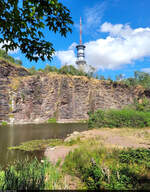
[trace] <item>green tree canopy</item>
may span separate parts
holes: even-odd
[[[2,43],[6,51],[11,50],[18,48],[22,51],[28,59],[36,61],[40,58],[44,61],[46,56],[50,61],[54,50],[52,43],[44,40],[44,35],[42,31],[45,27],[48,27],[48,30],[55,32],[53,33],[59,32],[62,36],[66,36],[67,32],[71,32],[72,31],[70,27],[73,23],[71,18],[69,9],[57,0],[21,0],[19,3],[19,0],[0,0],[0,43]]]

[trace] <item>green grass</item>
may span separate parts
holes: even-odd
[[[56,118],[51,118],[46,121],[49,123],[57,123],[57,122]]]
[[[48,165],[44,163],[39,166],[43,166],[44,173],[44,185],[42,182],[38,188],[39,189],[53,190],[56,189],[66,189],[64,178],[65,175],[71,175],[74,177],[78,177],[81,182],[80,189],[95,190],[131,190],[150,189],[150,151],[147,149],[138,148],[140,149],[130,149],[106,148],[102,143],[101,139],[98,137],[84,140],[80,140],[80,137],[76,137],[78,138],[73,139],[68,142],[64,142],[63,140],[37,140],[24,143],[26,147],[17,148],[15,149],[28,150],[36,150],[44,148],[47,146],[65,145],[68,146],[76,144],[79,146],[73,152],[71,151],[66,157],[64,163],[60,165],[60,160],[54,165]],[[31,170],[37,169],[38,172],[34,174],[34,173],[28,171],[28,166],[26,164],[27,170],[23,167],[23,172],[25,172],[25,185],[30,186],[26,189],[30,189],[32,178],[28,180],[26,178],[29,173],[34,178],[35,182],[38,175],[43,175],[39,168],[32,165],[30,169]],[[0,190],[2,185],[4,186],[5,174],[5,170],[0,170]],[[12,175],[18,173],[18,169],[9,167],[9,172],[11,177],[16,178],[16,176]],[[14,185],[15,179],[12,183],[9,178],[7,180],[8,184]],[[36,181],[33,190],[34,189],[37,189]],[[20,175],[17,181],[24,176]],[[1,189],[8,189],[10,188],[5,186],[6,187]],[[14,174],[10,173],[11,168]],[[21,163],[23,166],[25,164]]]
[[[61,146],[59,145],[70,146],[77,144],[81,144],[82,143],[79,137],[78,137],[74,139],[69,140],[71,141],[65,142],[61,139],[55,139],[39,140],[33,140],[21,143],[20,145],[16,146],[12,146],[7,149],[11,150],[15,150],[30,151],[36,151],[46,149],[48,147]]]
[[[2,126],[7,126],[9,124],[7,122],[3,121],[1,123]]]
[[[78,137],[77,137],[73,138],[68,141],[65,141],[63,144],[66,146],[72,146],[78,144],[76,145],[80,145],[82,142],[79,135]]]
[[[0,169],[0,190],[53,190],[63,188],[64,186],[62,182],[63,175],[59,169],[46,160],[45,161],[44,159],[42,163],[35,159],[30,162],[27,158],[27,160],[14,162],[14,164],[12,165],[6,166],[8,167],[4,170]]]
[[[88,140],[77,149],[74,150],[74,152],[70,152],[67,156],[65,160],[63,165],[63,169],[65,173],[74,175],[80,178],[85,185],[86,185],[86,189],[97,190],[103,189],[108,190],[123,190],[150,189],[150,179],[149,175],[150,173],[149,166],[150,158],[150,154],[149,150],[145,149],[128,149],[124,150],[114,149],[109,149],[102,146],[99,141],[93,140]]]
[[[53,147],[57,145],[61,145],[63,144],[63,140],[59,139],[49,139],[45,140],[35,140],[24,142],[17,146],[13,146],[8,148],[8,149],[13,150],[11,149],[16,150],[31,151],[40,150],[44,149],[48,147]]]

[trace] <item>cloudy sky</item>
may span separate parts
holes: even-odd
[[[58,34],[54,34],[50,32],[45,31],[45,38],[53,43],[56,53],[53,60],[51,62],[47,61],[46,62],[38,61],[37,63],[31,62],[24,57],[18,49],[15,53],[11,53],[12,56],[19,58],[23,61],[24,66],[27,67],[36,66],[36,68],[44,68],[46,64],[54,65],[59,67],[65,64],[70,64],[75,65],[76,55],[76,46],[79,42],[79,24],[80,16],[82,17],[83,25],[83,42],[86,46],[85,54],[88,65],[92,65],[96,69],[98,74],[106,77],[110,77],[114,79],[117,74],[122,74],[126,77],[131,77],[136,70],[150,73],[150,4],[150,0],[59,0],[62,2],[70,9],[74,24],[72,28],[73,32],[65,38],[62,37]]]

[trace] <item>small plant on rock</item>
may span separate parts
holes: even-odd
[[[7,126],[8,123],[6,121],[2,121],[1,124],[3,126]]]

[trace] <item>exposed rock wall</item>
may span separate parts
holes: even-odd
[[[7,78],[0,78],[0,121],[9,121],[9,91],[8,87],[9,81]]]
[[[18,66],[14,64],[12,64],[4,60],[0,60],[0,78],[5,78],[9,76],[24,76],[29,74],[28,72],[24,67]]]
[[[135,90],[129,89],[127,86],[119,84],[114,84],[108,81],[102,81],[93,79],[89,79],[85,77],[70,76],[62,75],[58,75],[52,73],[46,76],[32,76],[15,78],[11,80],[10,88],[9,93],[9,101],[11,110],[9,115],[14,118],[14,123],[18,123],[43,122],[50,118],[55,117],[59,121],[74,121],[86,119],[88,118],[88,111],[94,111],[98,109],[121,108],[126,105],[133,103],[134,97],[140,93],[135,93]]]
[[[88,118],[88,111],[94,111],[98,109],[121,108],[129,104],[133,103],[134,97],[141,97],[145,95],[149,97],[150,93],[145,93],[143,89],[139,88],[134,90],[125,85],[117,83],[113,83],[109,81],[102,81],[94,79],[89,79],[85,77],[63,75],[59,75],[54,73],[50,73],[47,75],[25,76],[23,75],[28,75],[28,72],[22,68],[18,69],[17,68],[13,69],[6,75],[4,68],[6,69],[9,67],[0,67],[1,74],[0,79],[0,121],[7,121],[11,123],[23,123],[44,122],[50,118],[55,117],[59,121],[73,121],[84,120]]]
[[[10,85],[11,79],[9,78],[13,77],[29,75],[28,71],[24,68],[20,66],[16,66],[13,64],[9,63],[4,60],[0,60],[0,122],[2,121],[6,121],[10,122],[11,120],[11,116],[10,111],[11,113],[10,102]]]

